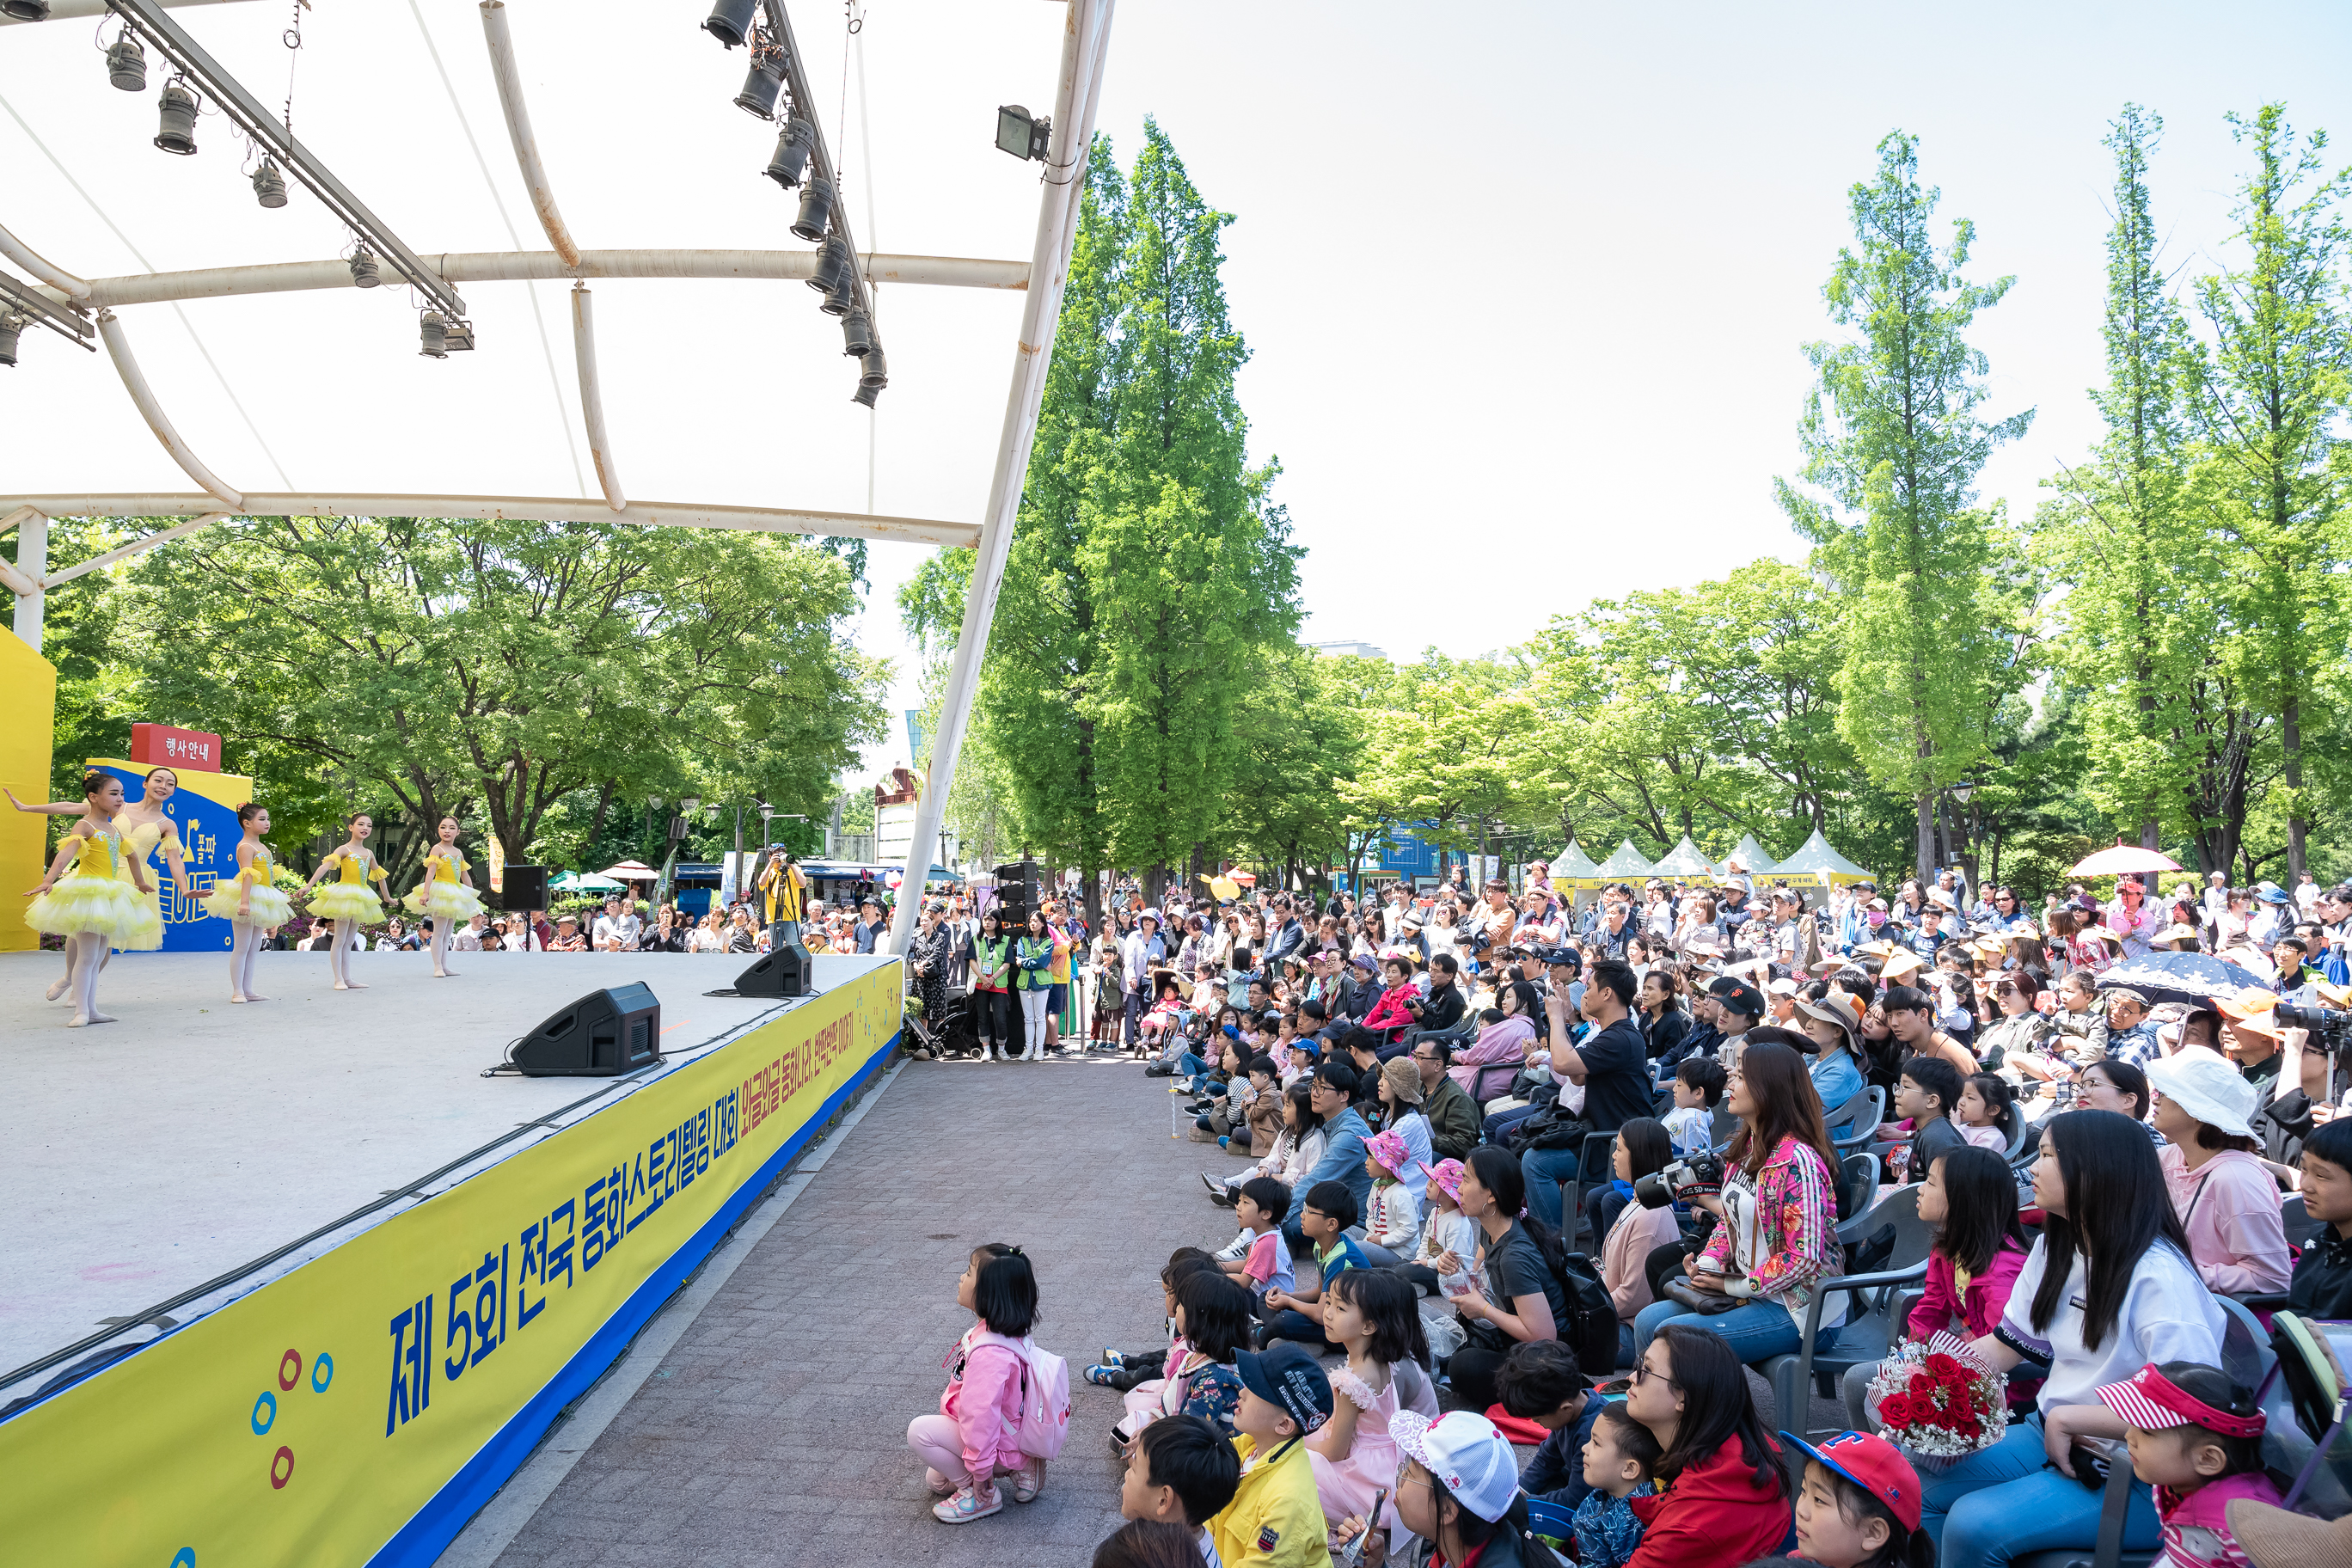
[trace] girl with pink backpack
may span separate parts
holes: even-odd
[[[1037,1315],[1038,1290],[1031,1263],[1017,1247],[991,1242],[973,1251],[958,1283],[957,1302],[977,1317],[943,1362],[950,1375],[938,1412],[910,1421],[907,1441],[927,1461],[927,1482],[940,1500],[931,1510],[943,1522],[961,1524],[998,1513],[1004,1504],[995,1479],[1006,1476],[1014,1502],[1032,1502],[1042,1489],[1047,1459],[1057,1457],[1066,1434],[1069,1407],[1066,1363],[1037,1348],[1028,1336]]]

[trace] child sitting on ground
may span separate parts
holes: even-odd
[[[1232,1364],[1235,1353],[1247,1345],[1256,1320],[1252,1299],[1244,1288],[1217,1271],[1203,1269],[1186,1274],[1178,1285],[1174,1317],[1181,1352],[1171,1348],[1165,1378],[1139,1385],[1125,1394],[1126,1415],[1114,1429],[1114,1439],[1122,1446],[1163,1416],[1181,1413],[1202,1418],[1230,1437],[1240,1390]]]
[[[1276,1063],[1271,1057],[1262,1054],[1252,1058],[1248,1072],[1251,1082],[1251,1094],[1244,1118],[1244,1126],[1234,1128],[1220,1145],[1240,1153],[1245,1128],[1247,1150],[1253,1158],[1262,1158],[1273,1151],[1286,1124],[1283,1093]]]
[[[1404,1137],[1392,1128],[1381,1131],[1368,1142],[1365,1167],[1373,1179],[1363,1223],[1370,1241],[1399,1256],[1409,1253],[1420,1230],[1420,1214],[1411,1190],[1401,1178],[1410,1156]]]
[[[1780,1437],[1809,1455],[1805,1474],[1793,1508],[1799,1557],[1825,1568],[1935,1568],[1936,1546],[1921,1526],[1922,1489],[1916,1472],[1891,1442],[1877,1435],[1848,1431],[1816,1447],[1783,1431]]]
[[[1081,1375],[1087,1384],[1125,1391],[1160,1374],[1168,1357],[1177,1352],[1181,1342],[1176,1329],[1176,1289],[1183,1276],[1201,1269],[1220,1273],[1211,1254],[1198,1247],[1185,1247],[1174,1250],[1159,1276],[1163,1289],[1163,1316],[1169,1326],[1170,1343],[1166,1348],[1124,1353],[1110,1346],[1104,1346],[1101,1362],[1084,1370]]]
[[[1232,1444],[1240,1462],[1241,1477],[1232,1501],[1208,1522],[1211,1539],[1220,1563],[1276,1568],[1318,1568],[1328,1562],[1328,1526],[1317,1494],[1310,1456],[1301,1441],[1328,1422],[1334,1404],[1330,1382],[1312,1353],[1303,1346],[1282,1342],[1262,1352],[1240,1352],[1235,1365],[1244,1389],[1234,1421],[1239,1433]]]
[[[2277,1506],[2283,1500],[2260,1455],[2266,1421],[2252,1394],[2216,1367],[2183,1361],[2145,1365],[2127,1381],[2101,1386],[2096,1396],[2123,1421],[2134,1474],[2153,1488],[2156,1509],[2163,1527],[2167,1563],[2205,1568],[2244,1563],[2244,1555],[2231,1531],[2226,1510],[2241,1498]]]
[[[1548,1433],[1521,1471],[1518,1486],[1532,1498],[1572,1513],[1592,1489],[1584,1477],[1583,1452],[1604,1405],[1583,1373],[1574,1351],[1561,1341],[1543,1340],[1517,1343],[1496,1373],[1496,1400],[1507,1415],[1534,1422]]]
[[[1668,1130],[1677,1158],[1709,1151],[1715,1142],[1713,1110],[1723,1096],[1728,1077],[1720,1062],[1708,1056],[1685,1058],[1676,1069],[1673,1086],[1674,1110],[1660,1120]]]
[[[1423,1163],[1430,1207],[1412,1259],[1399,1266],[1398,1271],[1426,1294],[1450,1296],[1469,1289],[1468,1263],[1451,1275],[1439,1272],[1435,1261],[1450,1254],[1458,1261],[1475,1258],[1477,1248],[1476,1225],[1459,1209],[1459,1194],[1464,1170],[1461,1161],[1449,1158],[1432,1165]]]
[[[1390,1422],[1404,1405],[1402,1365],[1427,1362],[1428,1349],[1411,1286],[1390,1271],[1357,1269],[1340,1273],[1323,1293],[1326,1338],[1346,1348],[1346,1366],[1328,1374],[1335,1394],[1333,1421],[1307,1440],[1318,1493],[1328,1521],[1367,1513],[1377,1496],[1392,1489],[1400,1453],[1389,1431]],[[1391,1510],[1373,1521],[1376,1528],[1394,1523]]]
[[[1250,1238],[1241,1258],[1220,1257],[1218,1262],[1223,1272],[1242,1278],[1260,1304],[1262,1311],[1269,1316],[1275,1309],[1265,1305],[1269,1296],[1287,1289],[1296,1283],[1292,1260],[1280,1227],[1289,1205],[1289,1188],[1263,1175],[1245,1182],[1234,1207],[1244,1235]]]
[[[1969,1076],[1953,1110],[1953,1121],[1963,1138],[1972,1145],[2001,1154],[2006,1152],[2014,1131],[2018,1114],[2011,1088],[2003,1079],[1990,1073]]]
[[[958,1283],[957,1304],[976,1313],[976,1321],[959,1340],[950,1356],[950,1377],[937,1414],[915,1417],[908,1428],[908,1444],[927,1461],[927,1482],[940,1500],[931,1511],[945,1523],[965,1523],[1000,1512],[1004,1505],[994,1478],[1009,1475],[1014,1501],[1033,1501],[1042,1487],[1044,1465],[1022,1453],[1016,1441],[1025,1362],[1011,1342],[1025,1340],[1035,1320],[1039,1295],[1030,1261],[1014,1247],[991,1242],[973,1251]]]
[[[1201,1419],[1180,1414],[1150,1424],[1129,1451],[1120,1494],[1121,1515],[1128,1521],[1156,1521],[1184,1525],[1194,1531],[1204,1552],[1214,1550],[1206,1523],[1230,1503],[1239,1484],[1240,1462],[1233,1444]]]
[[[1286,1339],[1299,1341],[1318,1351],[1340,1348],[1327,1337],[1319,1304],[1326,1289],[1341,1272],[1366,1268],[1367,1260],[1359,1245],[1346,1233],[1359,1219],[1354,1195],[1340,1181],[1324,1181],[1307,1190],[1297,1226],[1311,1249],[1318,1277],[1312,1287],[1293,1284],[1267,1289],[1263,1299],[1266,1310],[1262,1343]]]
[[[1269,1176],[1292,1188],[1319,1162],[1325,1142],[1319,1118],[1312,1109],[1311,1083],[1301,1081],[1284,1089],[1280,1097],[1282,1127],[1273,1146],[1255,1166],[1222,1179],[1202,1172],[1202,1176],[1213,1203],[1221,1206],[1233,1207],[1243,1184],[1254,1176]]]
[[[1644,1528],[1628,1500],[1633,1497],[1655,1495],[1651,1470],[1663,1453],[1653,1433],[1629,1415],[1622,1403],[1603,1405],[1582,1451],[1582,1477],[1590,1490],[1575,1510],[1573,1529],[1577,1559],[1583,1568],[1622,1568],[1639,1546]]]

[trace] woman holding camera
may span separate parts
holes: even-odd
[[[1682,1282],[1668,1285],[1668,1296],[1636,1315],[1633,1350],[1640,1354],[1664,1323],[1675,1321],[1707,1330],[1728,1341],[1744,1364],[1798,1351],[1814,1282],[1835,1274],[1842,1252],[1836,1236],[1835,1163],[1819,1100],[1799,1053],[1784,1044],[1769,1041],[1749,1045],[1727,1077],[1724,1104],[1742,1123],[1724,1156],[1725,1178],[1720,1195],[1696,1192],[1688,1200],[1722,1221]],[[1832,1346],[1844,1321],[1846,1300],[1843,1294],[1824,1304],[1815,1339],[1816,1346]]]

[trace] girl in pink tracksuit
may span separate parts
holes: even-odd
[[[927,1461],[929,1486],[940,1500],[932,1510],[946,1523],[964,1523],[1002,1511],[1003,1502],[995,1478],[1008,1477],[1014,1502],[1031,1502],[1042,1487],[1045,1464],[1022,1453],[1016,1440],[1024,1363],[1017,1352],[1000,1340],[1021,1341],[1028,1335],[1036,1316],[1037,1287],[1030,1263],[1018,1248],[992,1242],[974,1250],[958,1284],[958,1302],[978,1317],[943,1363],[951,1372],[938,1414],[916,1416],[908,1428],[908,1444]]]

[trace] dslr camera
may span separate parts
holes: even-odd
[[[2283,1027],[2297,1027],[2305,1029],[2329,1047],[2340,1049],[2352,1045],[2352,1012],[2319,1006],[2306,1006],[2283,1001],[2275,1008],[2275,1019]]]
[[[1695,1195],[1714,1195],[1721,1191],[1725,1171],[1721,1158],[1711,1151],[1687,1156],[1668,1164],[1655,1173],[1638,1178],[1633,1184],[1636,1199],[1647,1209],[1660,1209]]]

